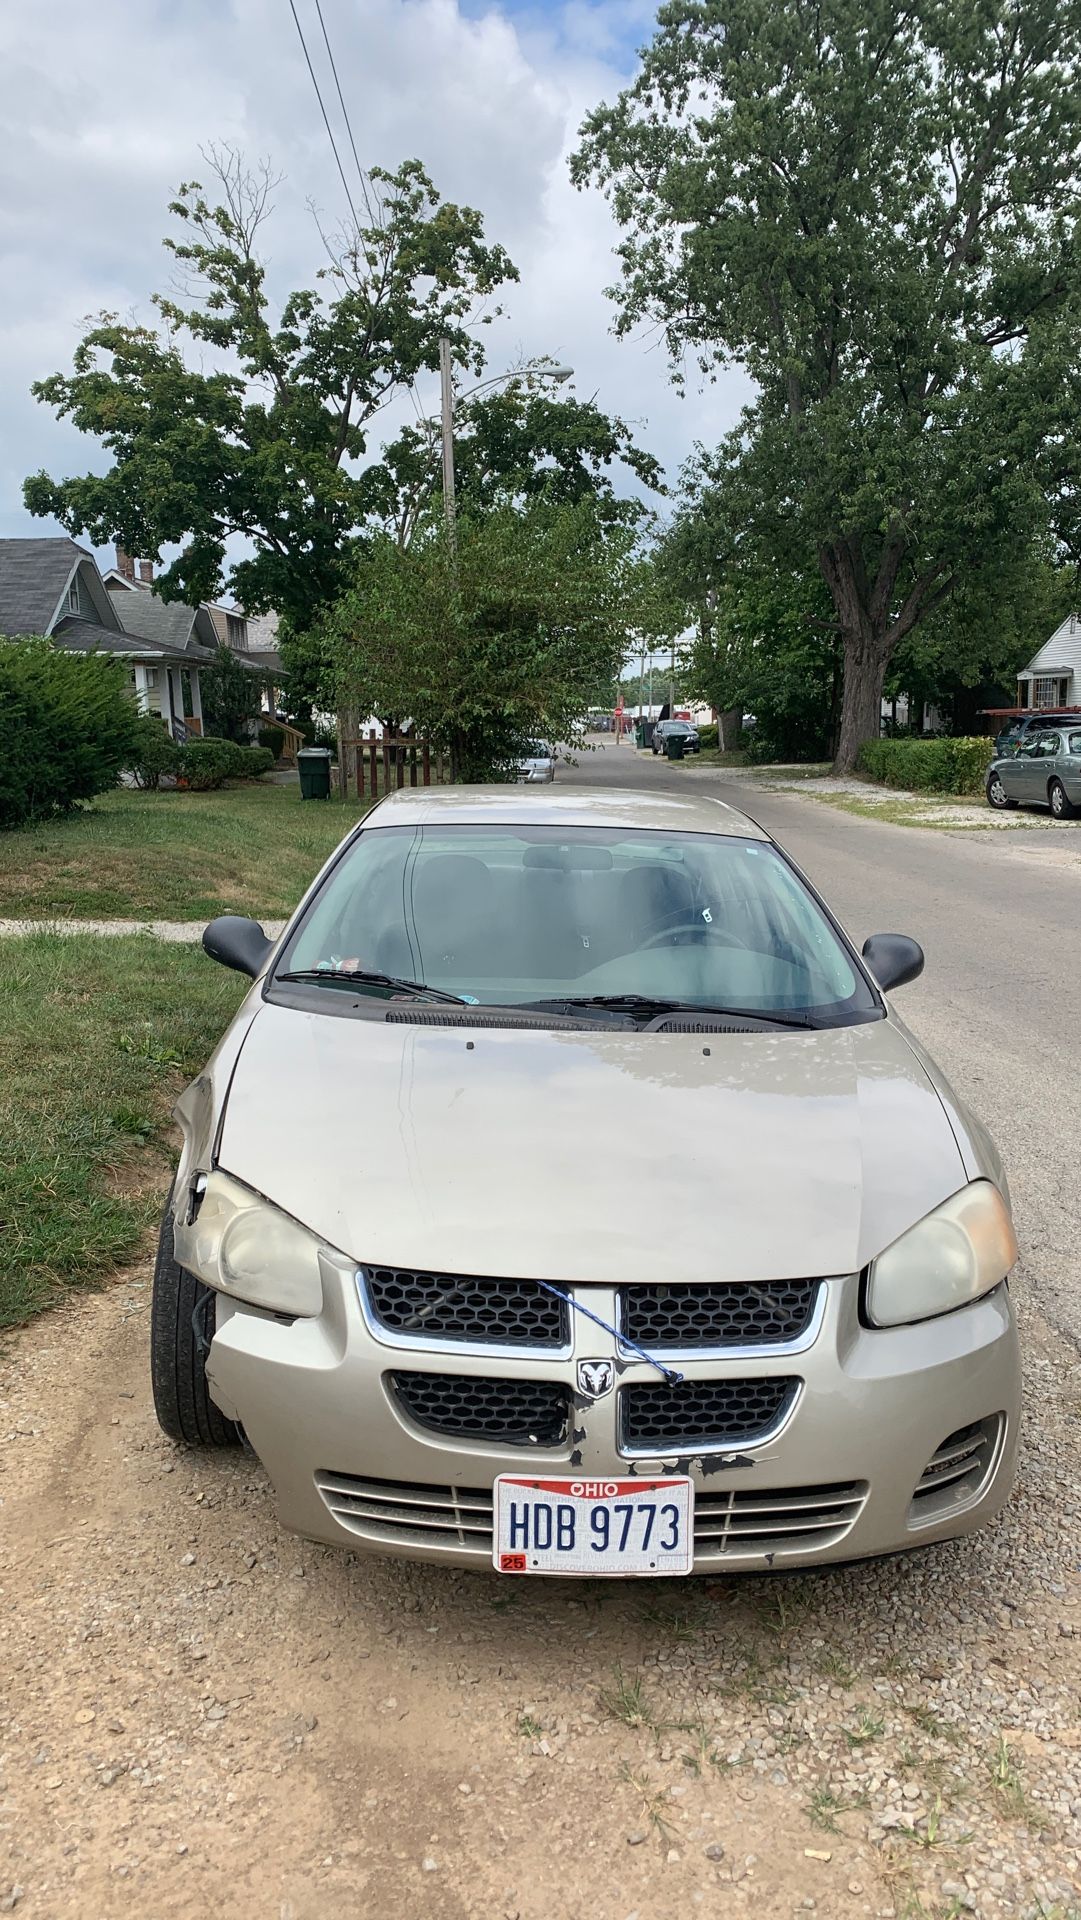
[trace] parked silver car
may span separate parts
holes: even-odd
[[[518,779],[525,783],[550,783],[554,781],[556,769],[556,754],[554,748],[542,741],[531,741],[529,753],[518,766]]]
[[[247,1437],[273,1479],[283,1524],[320,1541],[501,1572],[650,1575],[811,1565],[918,1546],[972,1530],[1000,1510],[1011,1485],[1018,1419],[1018,1351],[1007,1277],[1017,1255],[1005,1178],[996,1150],[883,997],[922,970],[920,947],[896,933],[872,936],[859,954],[792,862],[757,825],[714,798],[573,789],[533,797],[509,787],[400,791],[374,807],[333,856],[275,945],[254,922],[226,917],[206,929],[206,951],[254,980],[216,1054],[178,1103],[183,1147],[162,1230],[152,1304],[152,1379],[159,1420],[169,1436],[196,1445]]]
[[[1048,806],[1056,819],[1069,819],[1081,806],[1081,726],[1080,722],[1040,731],[1025,738],[1015,752],[996,758],[989,769],[986,785],[987,800],[992,807],[1001,810],[1023,804]]]

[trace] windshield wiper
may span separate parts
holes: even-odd
[[[814,1029],[818,1023],[799,1013],[690,1003],[661,997],[625,993],[593,996],[561,996],[525,1004],[531,1009],[590,1008],[615,1012],[622,1012],[648,1020],[668,1013],[681,1013],[753,1020],[786,1027]]]
[[[388,975],[379,971],[360,969],[340,969],[313,967],[274,974],[274,982],[313,984],[353,987],[360,985],[386,988],[415,997],[422,996],[436,1001],[459,1005],[472,1004],[461,997],[423,983]]]

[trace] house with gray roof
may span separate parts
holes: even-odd
[[[200,669],[215,660],[218,641],[208,610],[162,601],[149,592],[111,593],[92,553],[66,536],[0,539],[0,637],[43,635],[65,651],[105,654],[121,661],[130,669],[134,693],[142,710],[158,713],[175,738],[202,732]]]

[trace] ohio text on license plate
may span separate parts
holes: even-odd
[[[693,1560],[693,1484],[688,1478],[550,1479],[504,1475],[495,1480],[494,1565],[498,1571],[515,1574],[598,1575],[658,1575],[690,1573]]]

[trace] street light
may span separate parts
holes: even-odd
[[[455,544],[456,522],[455,480],[453,438],[454,398],[452,376],[451,343],[447,337],[440,340],[441,424],[444,508],[447,529],[452,549]],[[462,397],[467,398],[484,389],[506,381],[525,378],[548,379],[561,383],[572,377],[574,368],[561,365],[553,367],[538,366],[506,372],[482,382]]]

